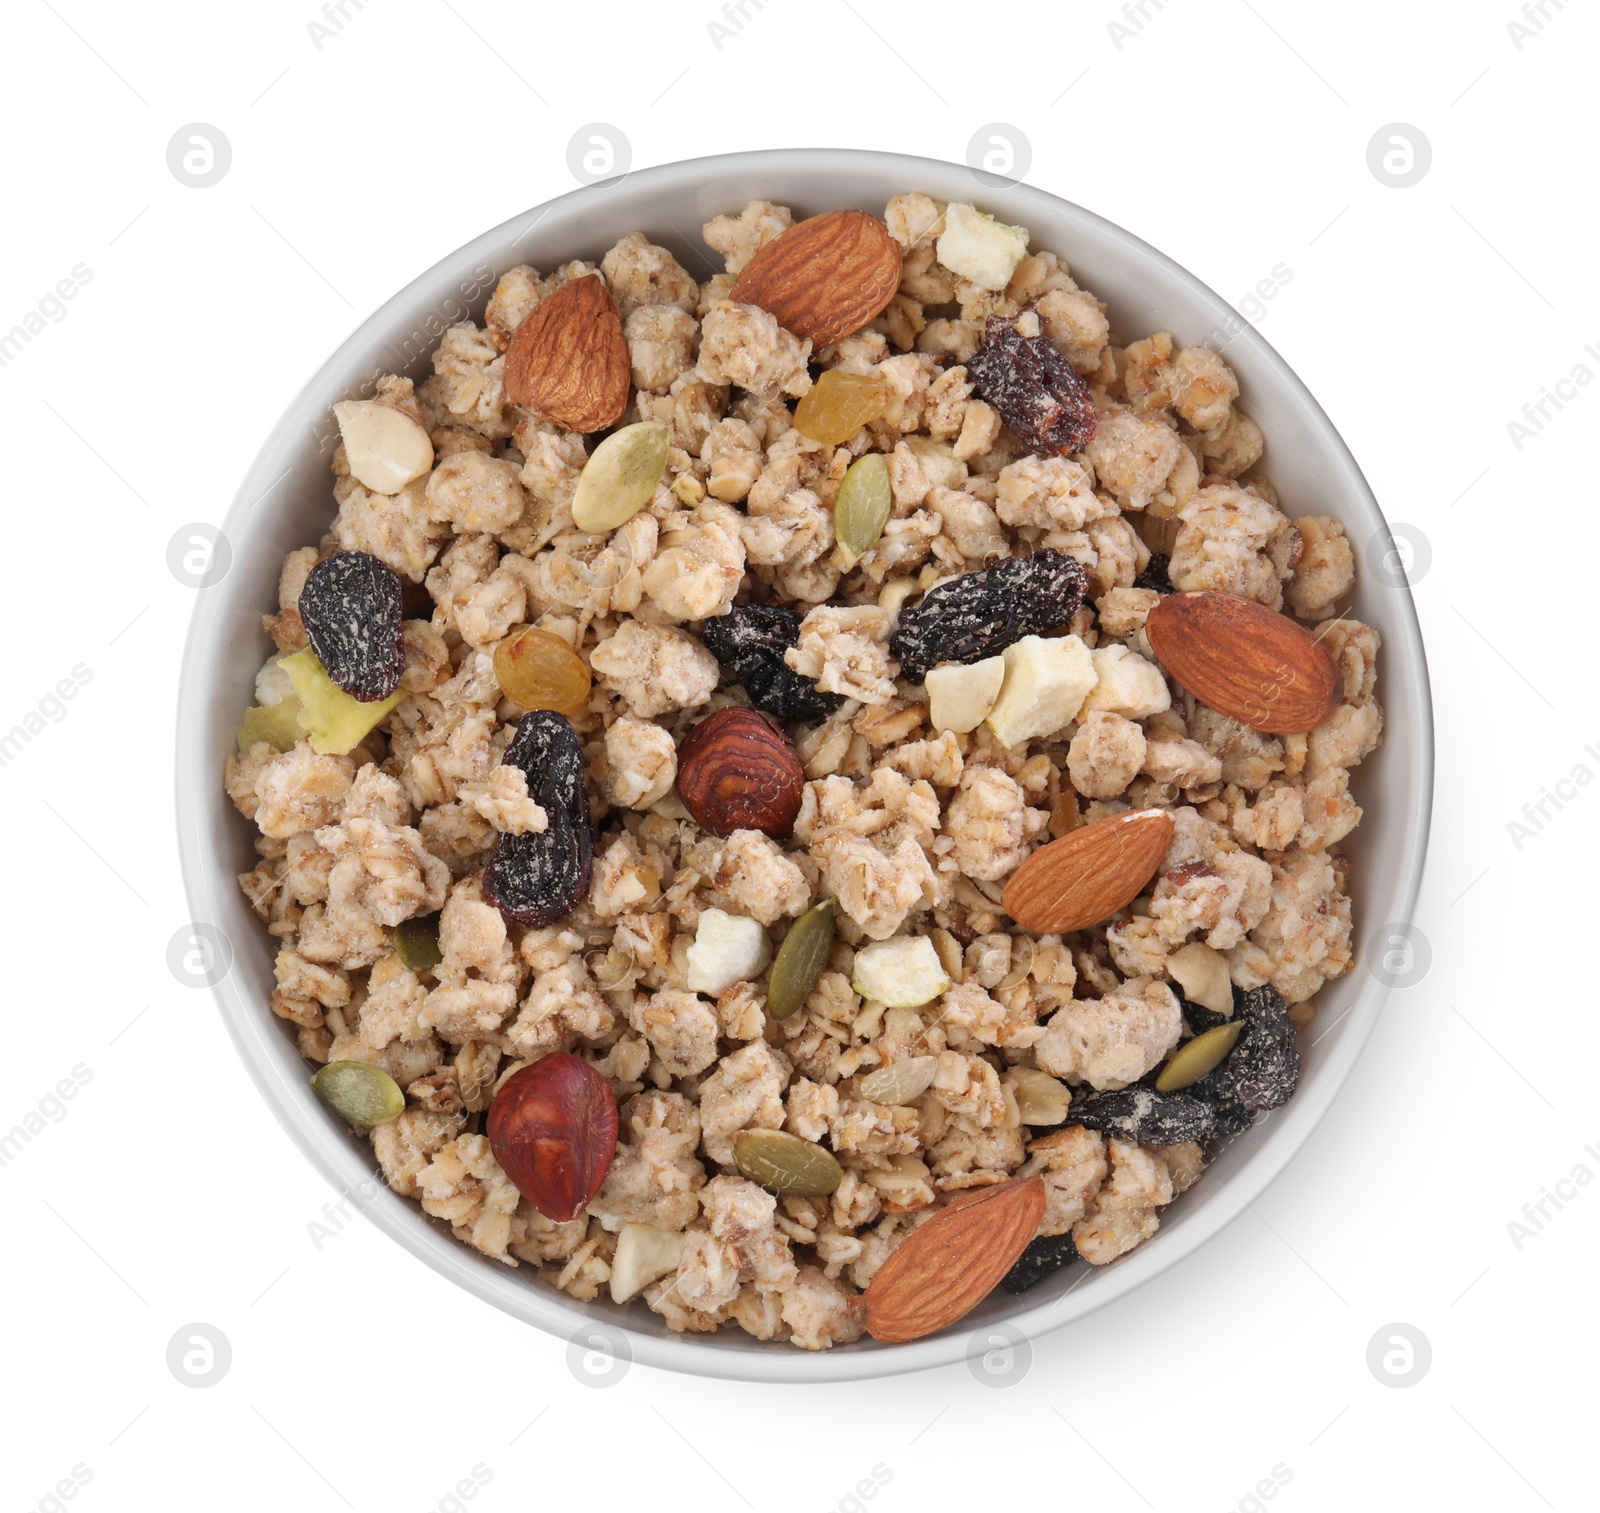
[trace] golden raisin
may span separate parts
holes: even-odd
[[[875,375],[828,370],[822,374],[813,387],[799,402],[795,414],[795,427],[807,438],[826,445],[841,445],[851,439],[868,423],[879,418],[886,410],[887,398],[883,381]]]
[[[582,660],[564,640],[549,632],[529,626],[498,644],[494,654],[494,669],[501,689],[507,698],[527,711],[544,710],[571,715],[586,705],[591,687],[591,674]]]

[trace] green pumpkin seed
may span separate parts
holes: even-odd
[[[315,1093],[330,1110],[353,1123],[372,1126],[394,1119],[405,1109],[405,1099],[397,1083],[382,1069],[364,1062],[338,1061],[323,1066],[310,1080]]]
[[[842,1169],[832,1154],[820,1145],[779,1130],[755,1129],[737,1136],[733,1147],[734,1161],[742,1174],[763,1187],[778,1194],[798,1196],[822,1196],[833,1192],[842,1180]]]
[[[882,453],[867,453],[851,464],[841,484],[834,508],[835,535],[850,567],[878,541],[890,516],[893,501],[888,460]]]
[[[1216,1026],[1192,1038],[1175,1052],[1157,1078],[1155,1084],[1157,1091],[1170,1092],[1190,1086],[1212,1071],[1231,1051],[1243,1027],[1242,1020]]]
[[[768,1010],[774,1019],[784,1020],[804,1004],[824,970],[834,941],[836,900],[829,897],[809,910],[796,921],[777,951],[769,977]]]
[[[599,444],[584,466],[576,487],[572,508],[573,523],[582,531],[599,534],[622,526],[648,502],[662,477],[668,458],[668,428],[658,422],[639,422],[619,429]]]
[[[433,913],[407,919],[394,928],[394,950],[404,966],[414,972],[427,971],[438,965],[442,959],[438,938],[439,914]]]

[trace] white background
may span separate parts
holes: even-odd
[[[1594,275],[1594,12],[1569,3],[1514,40],[1512,4],[1169,0],[1113,39],[1111,3],[1067,6],[770,0],[718,46],[698,5],[530,6],[503,0],[369,0],[316,45],[311,0],[259,0],[248,7],[23,0],[9,8],[3,124],[11,195],[0,250],[0,333],[83,263],[93,276],[0,373],[10,535],[1,728],[20,720],[78,663],[93,679],[0,774],[5,804],[9,1044],[0,1129],[23,1119],[76,1064],[93,1077],[0,1174],[5,1223],[6,1510],[40,1509],[76,1465],[78,1509],[512,1510],[570,1499],[658,1509],[840,1509],[875,1463],[892,1475],[869,1506],[1249,1510],[1255,1483],[1281,1470],[1274,1509],[1593,1507],[1596,1183],[1517,1245],[1507,1225],[1580,1162],[1600,1174],[1592,871],[1600,795],[1588,787],[1518,848],[1507,823],[1600,745],[1594,698],[1595,389],[1517,448],[1507,425],[1600,342]],[[761,1390],[634,1369],[605,1392],[578,1385],[558,1343],[462,1295],[357,1218],[318,1248],[307,1228],[333,1196],[258,1102],[209,998],[168,973],[165,945],[186,918],[171,834],[170,757],[179,648],[194,596],[167,571],[167,540],[187,522],[221,520],[244,469],[289,397],[359,320],[418,272],[482,229],[571,187],[566,143],[587,122],[620,127],[638,166],[746,146],[865,145],[962,160],[976,128],[1007,121],[1032,143],[1030,180],[1130,227],[1237,302],[1279,263],[1293,271],[1259,322],[1339,425],[1392,519],[1420,531],[1432,556],[1416,590],[1434,677],[1440,760],[1433,850],[1419,915],[1433,963],[1392,1005],[1338,1105],[1284,1178],[1222,1238],[1145,1290],[1037,1343],[1027,1378],[999,1391],[958,1368],[866,1386]],[[1367,142],[1389,122],[1421,128],[1434,157],[1421,183],[1396,190],[1368,171]],[[227,1336],[232,1369],[208,1390],[181,1385],[165,1364],[168,1339],[195,1321]],[[193,121],[219,128],[233,148],[227,176],[198,190],[168,171],[168,139]],[[1399,1391],[1368,1371],[1368,1340],[1398,1321],[1432,1343],[1428,1375]],[[448,1501],[475,1465],[493,1476],[469,1504]]]

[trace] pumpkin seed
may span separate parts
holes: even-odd
[[[402,964],[411,971],[420,972],[430,970],[441,962],[442,956],[438,936],[440,914],[432,913],[407,919],[394,928],[394,949]]]
[[[875,1103],[892,1106],[904,1105],[921,1096],[931,1084],[936,1070],[936,1057],[924,1056],[892,1064],[865,1075],[858,1081],[858,1091],[861,1098]]]
[[[572,507],[573,523],[581,530],[596,534],[614,530],[629,520],[649,501],[662,477],[668,458],[668,428],[657,422],[639,422],[619,429],[599,444],[584,466],[577,484]]]
[[[809,910],[796,921],[777,951],[770,974],[768,992],[768,1010],[774,1019],[785,1019],[803,1005],[822,974],[834,941],[836,900],[829,897]]]
[[[312,1090],[330,1110],[353,1123],[371,1126],[384,1123],[397,1117],[405,1108],[404,1096],[396,1082],[382,1069],[365,1062],[338,1061],[325,1064],[311,1079]]]
[[[1158,1092],[1171,1092],[1190,1086],[1213,1070],[1231,1051],[1243,1027],[1243,1021],[1235,1021],[1216,1026],[1192,1038],[1176,1051],[1156,1079],[1155,1086]]]
[[[834,508],[835,536],[850,567],[875,544],[882,534],[892,509],[892,493],[888,460],[882,453],[867,453],[851,464],[841,484]]]
[[[820,1145],[780,1130],[758,1129],[744,1132],[736,1138],[733,1148],[735,1164],[744,1176],[775,1193],[797,1196],[822,1196],[833,1192],[842,1180],[842,1169],[832,1154]]]

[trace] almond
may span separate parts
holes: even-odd
[[[512,403],[576,432],[591,433],[614,425],[627,406],[630,382],[629,356],[616,303],[598,274],[573,279],[535,307],[514,332],[505,356],[504,389]]]
[[[1149,613],[1145,631],[1158,660],[1183,688],[1202,703],[1261,732],[1273,734],[1305,733],[1320,725],[1338,703],[1339,675],[1331,655],[1315,636],[1292,619],[1252,600],[1215,592],[1188,592],[1165,595]]]
[[[821,349],[860,329],[888,305],[900,283],[902,259],[900,249],[879,220],[860,210],[839,210],[812,217],[795,225],[761,248],[741,272],[728,296],[736,302],[754,304],[771,313],[789,332]]]
[[[575,1055],[560,1051],[522,1068],[500,1085],[487,1114],[486,1131],[494,1157],[512,1183],[543,1216],[558,1223],[574,1219],[593,1200],[612,1162],[618,1137],[618,1109],[611,1087],[596,1069]]]
[[[800,807],[806,778],[797,751],[775,722],[756,709],[740,706],[718,710],[694,727],[683,740],[678,753],[677,790],[687,810],[701,827],[720,837],[739,829],[754,829],[779,838],[788,837]]]
[[[878,1269],[865,1293],[866,1330],[877,1340],[893,1343],[914,1340],[947,1327],[975,1308],[1002,1279],[1035,1236],[1044,1211],[1045,1195],[1042,1178],[1030,1177],[963,1193],[910,1234]]]
[[[1116,814],[1077,829],[1036,851],[1009,879],[1002,894],[1002,906],[1019,924],[1038,934],[1063,933],[1095,925],[1132,901],[1152,876],[1171,843],[1175,827],[1169,812],[1151,809]]]

